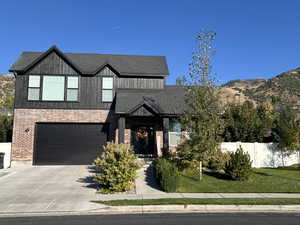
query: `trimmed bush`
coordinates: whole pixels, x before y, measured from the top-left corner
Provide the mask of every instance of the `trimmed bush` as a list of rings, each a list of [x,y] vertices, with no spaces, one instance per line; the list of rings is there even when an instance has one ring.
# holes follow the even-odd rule
[[[131,146],[126,144],[119,144],[108,142],[106,146],[104,147],[104,151],[101,156],[97,158],[94,162],[95,167],[97,172],[93,177],[95,181],[99,186],[99,190],[103,193],[111,193],[128,191],[133,185],[136,177],[136,171],[141,166],[137,163],[137,159]]]
[[[231,153],[218,151],[214,153],[209,157],[209,161],[208,165],[210,169],[218,171],[226,169],[225,168],[226,163],[230,160],[231,157],[230,154]]]
[[[240,146],[235,153],[231,153],[230,156],[230,160],[226,163],[225,168],[225,172],[231,179],[236,180],[248,180],[251,173],[251,168],[252,162],[248,153],[244,152],[241,146]]]
[[[162,158],[155,160],[156,177],[162,189],[167,192],[175,192],[177,188],[177,184],[179,177],[179,172],[177,166],[172,162],[166,159]]]

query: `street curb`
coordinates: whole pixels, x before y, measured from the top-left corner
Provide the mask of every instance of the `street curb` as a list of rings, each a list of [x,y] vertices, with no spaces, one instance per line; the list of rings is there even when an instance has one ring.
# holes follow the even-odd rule
[[[92,210],[86,211],[66,211],[32,212],[11,212],[0,213],[0,217],[18,217],[41,216],[51,216],[92,215],[99,215],[122,214],[136,214],[159,213],[259,213],[257,212],[266,213],[300,213],[300,205],[195,205],[189,204],[191,205],[157,205],[135,206],[112,206],[99,209]]]
[[[189,205],[157,205],[135,206],[113,206],[108,209],[103,209],[92,211],[94,212],[105,213],[103,212],[118,213],[158,213],[179,212],[183,213],[188,212],[199,212],[206,213],[229,212],[300,212],[300,205],[195,205],[191,204]]]

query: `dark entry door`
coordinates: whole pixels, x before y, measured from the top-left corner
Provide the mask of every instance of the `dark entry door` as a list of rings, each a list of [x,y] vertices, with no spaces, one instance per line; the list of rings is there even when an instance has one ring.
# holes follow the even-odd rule
[[[135,126],[131,128],[131,134],[132,144],[134,148],[135,154],[146,155],[154,155],[155,153],[155,141],[154,136],[155,138],[154,131],[154,130],[152,126]]]
[[[86,165],[91,164],[96,157],[100,155],[103,150],[102,146],[106,143],[108,126],[107,124],[93,124],[71,123],[39,123],[36,128],[36,134],[34,158],[33,164],[38,165]]]

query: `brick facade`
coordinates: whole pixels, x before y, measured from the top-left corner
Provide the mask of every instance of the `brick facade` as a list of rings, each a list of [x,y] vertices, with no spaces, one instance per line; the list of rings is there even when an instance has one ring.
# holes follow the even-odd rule
[[[114,121],[114,114],[109,114],[109,110],[76,110],[54,109],[14,109],[14,126],[13,130],[12,151],[12,161],[33,161],[33,153],[35,129],[35,123],[40,122],[55,122],[62,123],[66,122],[75,123],[99,123],[110,122]],[[114,126],[110,126],[110,135],[113,134],[113,130],[112,130]]]

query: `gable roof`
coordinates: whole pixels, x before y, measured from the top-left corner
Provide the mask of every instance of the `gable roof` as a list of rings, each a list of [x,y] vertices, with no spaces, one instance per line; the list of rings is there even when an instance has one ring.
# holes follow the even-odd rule
[[[169,74],[168,68],[165,56],[155,56],[133,55],[125,55],[103,54],[75,53],[64,53],[59,50],[56,46],[53,46],[45,52],[23,52],[18,59],[12,66],[9,70],[11,72],[17,72],[21,73],[26,71],[35,65],[46,57],[52,52],[55,52],[61,57],[72,67],[81,74],[92,75],[96,74],[105,65],[109,65],[121,75],[128,76],[165,76]]]
[[[166,85],[164,89],[118,89],[116,96],[116,103],[115,112],[118,114],[129,114],[136,109],[140,107],[145,103],[152,109],[159,114],[164,115],[177,115],[183,113],[185,108],[185,88],[180,86],[168,86]]]

